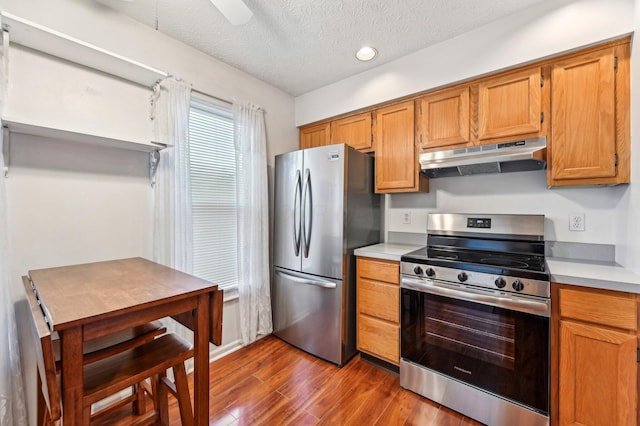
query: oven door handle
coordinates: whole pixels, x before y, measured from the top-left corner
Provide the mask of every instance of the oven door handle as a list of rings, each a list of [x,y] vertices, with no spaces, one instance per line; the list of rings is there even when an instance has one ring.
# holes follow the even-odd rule
[[[467,288],[463,291],[445,284],[441,284],[432,280],[420,280],[404,277],[401,278],[401,288],[409,289],[436,295],[503,308],[532,314],[545,317],[550,317],[550,300],[533,300],[518,296],[498,295],[494,293],[484,292]]]

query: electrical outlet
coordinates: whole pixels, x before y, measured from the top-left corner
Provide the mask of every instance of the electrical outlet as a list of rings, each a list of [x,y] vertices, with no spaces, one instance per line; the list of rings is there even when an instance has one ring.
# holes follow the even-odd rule
[[[569,230],[572,231],[585,231],[585,214],[583,213],[571,213],[573,214],[569,214]]]
[[[411,224],[411,212],[409,211],[405,211],[402,215],[402,220],[403,224]]]

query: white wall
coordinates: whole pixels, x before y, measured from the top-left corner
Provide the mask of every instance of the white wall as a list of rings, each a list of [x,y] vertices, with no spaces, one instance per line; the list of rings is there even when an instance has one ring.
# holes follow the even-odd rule
[[[617,225],[615,219],[616,211],[621,207],[627,186],[547,189],[546,170],[496,175],[480,175],[434,179],[430,179],[430,192],[426,194],[396,194],[389,196],[386,214],[386,230],[392,232],[426,233],[426,214],[433,212],[536,214],[545,214],[545,239],[551,241],[564,241],[612,245],[616,244]],[[585,232],[569,231],[569,213],[585,213]],[[403,224],[403,215],[407,212],[411,213],[411,224]]]
[[[17,296],[22,293],[20,277],[32,269],[93,261],[136,256],[151,258],[153,194],[148,179],[148,156],[141,152],[21,135],[12,135],[9,176],[6,181],[8,199],[10,262],[13,291]],[[192,84],[194,89],[228,100],[247,100],[264,108],[266,121],[270,186],[273,172],[274,155],[298,148],[298,135],[294,123],[293,98],[280,90],[164,35],[107,9],[92,0],[0,0],[0,9],[179,77]],[[149,110],[144,89],[112,85],[109,77],[86,74],[84,70],[77,73],[79,84],[87,88],[102,90],[96,103],[88,99],[87,110],[77,110],[78,125],[91,124],[84,131],[101,134],[111,126],[124,140],[144,133],[144,128],[132,123],[131,116],[139,117],[140,107]],[[29,102],[35,105],[33,113],[62,124],[70,115],[47,114],[65,96],[49,82],[14,104],[14,111],[29,114]],[[223,346],[214,350],[211,356],[219,356],[239,346],[238,307],[237,299],[224,302]],[[35,368],[28,354],[24,354],[23,364],[31,425],[35,420]],[[54,68],[66,75],[59,66],[25,50],[20,57],[27,62],[27,70],[42,77]],[[114,111],[114,105],[120,105],[124,110]],[[96,94],[88,90],[88,98]],[[114,95],[112,104],[108,94]],[[23,76],[12,81],[25,80]]]
[[[373,69],[324,87],[296,98],[296,124],[300,125],[447,84],[537,60],[555,54],[572,50],[631,33],[638,27],[639,17],[634,18],[635,0],[552,0],[470,32]],[[636,223],[640,204],[640,194],[636,184],[605,187],[547,188],[545,171],[430,179],[430,194],[395,194],[387,197],[385,217],[386,232],[425,233],[428,212],[456,212],[546,214],[545,235],[547,240],[616,245],[616,261],[631,269],[640,272],[640,226]],[[586,226],[585,232],[569,232],[568,221],[569,213],[585,213]],[[639,147],[638,133],[639,118],[632,114],[632,147]],[[405,212],[411,212],[411,224],[404,224],[402,218]],[[637,87],[640,82],[638,75],[632,72],[632,87]],[[632,70],[639,49],[634,42],[632,57]],[[634,110],[640,101],[637,91],[632,93]],[[632,182],[640,178],[632,163]],[[637,155],[632,162],[638,164]]]
[[[637,113],[640,108],[640,74],[636,71],[640,63],[640,46],[637,41],[632,44],[631,79],[631,131],[632,145],[631,150],[632,154],[631,177],[632,183],[625,192],[623,200],[615,218],[617,225],[617,239],[616,256],[619,263],[626,265],[640,275],[640,225],[638,221],[640,217],[640,164],[640,118]],[[640,30],[640,0],[635,0],[634,25],[635,30]]]

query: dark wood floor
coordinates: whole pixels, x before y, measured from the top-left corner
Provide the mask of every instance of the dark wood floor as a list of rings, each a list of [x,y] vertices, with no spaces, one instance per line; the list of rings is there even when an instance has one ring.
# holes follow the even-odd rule
[[[400,387],[399,377],[367,362],[357,356],[346,365],[340,368],[296,349],[274,337],[268,336],[211,364],[210,425],[426,425],[481,425],[476,422]],[[113,425],[124,422],[129,410],[123,410],[103,419],[99,423]],[[176,401],[172,399],[170,411],[171,424],[180,425]]]

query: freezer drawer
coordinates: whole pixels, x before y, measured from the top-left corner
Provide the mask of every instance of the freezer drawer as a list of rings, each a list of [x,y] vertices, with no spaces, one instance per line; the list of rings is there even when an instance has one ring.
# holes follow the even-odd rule
[[[272,296],[274,330],[273,334],[287,342],[305,351],[331,362],[341,365],[346,361],[343,352],[342,319],[343,296],[343,281],[328,279],[275,268]]]

